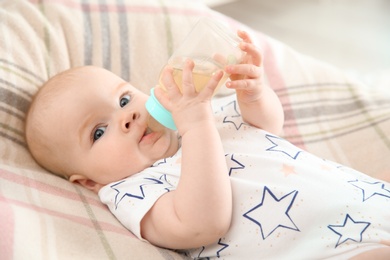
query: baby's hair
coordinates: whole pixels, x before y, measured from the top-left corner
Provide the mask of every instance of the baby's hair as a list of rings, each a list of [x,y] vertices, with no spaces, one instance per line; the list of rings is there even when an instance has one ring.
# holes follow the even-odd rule
[[[66,70],[54,76],[43,84],[33,98],[26,115],[25,130],[25,139],[29,150],[33,158],[41,167],[58,176],[63,178],[68,179],[68,175],[64,164],[59,156],[56,146],[45,134],[45,129],[49,127],[45,115],[50,112],[50,108],[54,105],[60,105],[55,103],[57,98],[63,94],[67,87],[71,85],[77,78],[77,72],[78,68],[71,68],[73,69]]]

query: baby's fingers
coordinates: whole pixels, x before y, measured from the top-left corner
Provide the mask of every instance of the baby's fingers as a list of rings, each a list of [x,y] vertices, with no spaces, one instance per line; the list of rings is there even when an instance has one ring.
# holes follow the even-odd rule
[[[237,34],[243,41],[248,43],[252,43],[252,41],[248,33],[245,31],[238,30],[237,33]]]
[[[230,65],[225,68],[225,70],[228,74],[235,75],[239,75],[244,76],[250,78],[257,78],[261,77],[261,68],[252,64],[240,64],[238,65]]]
[[[193,71],[195,65],[193,61],[188,59],[187,61],[186,59],[184,66],[183,65],[182,84],[182,91],[184,95],[192,95],[196,92],[193,80],[193,75],[192,71]]]
[[[170,111],[172,111],[172,103],[171,103],[167,93],[161,88],[157,86],[158,87],[154,88],[154,94],[157,99],[161,105],[165,108]]]
[[[253,44],[244,42],[241,42],[240,45],[241,50],[247,53],[247,55],[249,55],[251,59],[251,63],[257,66],[260,66],[261,64],[261,56],[260,52],[257,47]]]
[[[211,98],[214,92],[223,76],[223,71],[216,71],[218,72],[214,73],[208,82],[205,86],[203,90],[199,93],[203,99],[207,99]]]
[[[166,66],[163,70],[161,76],[161,82],[160,82],[166,89],[167,95],[170,99],[174,99],[181,96],[181,94],[179,88],[176,83],[173,76],[173,71],[172,67],[168,66]]]
[[[240,80],[230,81],[226,83],[226,87],[233,89],[239,90],[250,91],[256,89],[258,85],[257,81],[252,79],[244,79]]]

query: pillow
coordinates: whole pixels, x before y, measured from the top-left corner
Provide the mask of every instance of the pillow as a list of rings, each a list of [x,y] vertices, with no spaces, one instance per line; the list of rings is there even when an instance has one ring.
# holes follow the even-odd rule
[[[0,4],[0,96],[0,173],[1,234],[0,244],[2,255],[5,259],[34,258],[95,258],[180,259],[186,257],[175,252],[155,247],[138,240],[116,220],[100,202],[95,194],[48,173],[37,165],[28,152],[23,133],[25,114],[33,96],[46,80],[59,72],[72,67],[84,65],[96,65],[111,70],[146,93],[156,84],[161,69],[171,54],[199,18],[203,16],[213,17],[223,22],[234,31],[240,28],[248,31],[262,51],[266,80],[275,90],[284,105],[286,117],[283,137],[297,145],[324,158],[348,165],[374,176],[390,168],[390,98],[379,91],[375,92],[350,78],[336,68],[298,53],[282,43],[210,9],[200,1],[166,0],[99,1],[95,0],[57,0],[25,1],[3,0]],[[230,94],[226,91],[221,94]]]

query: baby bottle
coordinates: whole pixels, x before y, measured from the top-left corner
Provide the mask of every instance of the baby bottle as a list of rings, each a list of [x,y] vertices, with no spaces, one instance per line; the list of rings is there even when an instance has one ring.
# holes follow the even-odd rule
[[[241,39],[227,28],[210,18],[202,18],[196,24],[179,47],[168,60],[168,65],[173,68],[173,76],[176,83],[182,92],[182,74],[184,65],[186,60],[190,59],[194,62],[193,77],[195,87],[198,92],[202,90],[215,72],[219,70],[223,71],[225,66],[229,64],[236,64],[242,61],[243,53],[239,47]],[[152,117],[153,117],[160,123],[166,127],[171,129],[176,130],[175,124],[171,114],[166,108],[161,105],[155,96],[153,87],[151,90],[150,97],[146,103],[146,108]],[[214,95],[225,82],[230,75],[225,73],[215,91]],[[165,88],[161,82],[161,74],[158,87]]]

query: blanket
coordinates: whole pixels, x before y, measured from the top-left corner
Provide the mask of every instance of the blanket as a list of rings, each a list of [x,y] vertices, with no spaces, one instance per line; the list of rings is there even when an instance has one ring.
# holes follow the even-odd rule
[[[284,106],[286,118],[283,137],[302,148],[319,156],[357,169],[373,176],[390,169],[390,96],[379,88],[372,88],[346,74],[337,68],[299,53],[279,41],[208,8],[202,1],[161,0],[4,0],[0,2],[0,216],[0,250],[2,259],[129,259],[182,259],[186,257],[170,250],[158,248],[138,240],[114,218],[105,206],[101,204],[96,195],[49,173],[38,166],[29,154],[24,137],[24,118],[33,96],[48,78],[68,68],[83,65],[101,66],[114,72],[146,93],[157,83],[159,72],[169,57],[198,19],[205,16],[218,19],[234,31],[240,29],[248,31],[263,54],[263,64],[267,81],[277,93]],[[227,89],[221,91],[220,95],[232,95]]]

